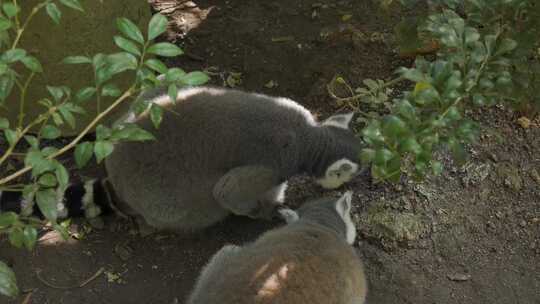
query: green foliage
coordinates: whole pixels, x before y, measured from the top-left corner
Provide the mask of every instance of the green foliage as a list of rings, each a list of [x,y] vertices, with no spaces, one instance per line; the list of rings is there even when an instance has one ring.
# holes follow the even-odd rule
[[[479,132],[479,126],[464,114],[466,109],[490,106],[503,102],[522,108],[539,110],[540,106],[539,83],[540,68],[539,55],[540,7],[532,0],[462,0],[432,0],[429,13],[412,24],[400,24],[396,34],[417,35],[423,34],[437,41],[439,47],[436,58],[430,61],[418,56],[412,68],[400,68],[397,72],[400,76],[391,81],[364,79],[364,87],[353,89],[338,77],[328,87],[330,93],[338,102],[356,109],[362,116],[360,120],[366,124],[361,133],[367,146],[360,156],[363,163],[370,164],[374,179],[398,181],[403,172],[422,179],[427,174],[440,174],[443,168],[441,163],[433,159],[434,152],[442,148],[447,148],[458,162],[464,161],[467,156],[465,145],[475,140]],[[405,80],[412,84],[412,88],[390,102],[391,85]],[[336,96],[336,87],[342,84],[353,94],[345,98]],[[366,105],[372,110],[377,108],[377,113],[361,111],[361,107]],[[414,5],[417,1],[402,1],[402,5]],[[387,7],[395,1],[381,1]],[[406,41],[411,39],[400,38],[396,41]],[[463,14],[455,13],[458,8]]]
[[[34,15],[43,10],[56,25],[61,23],[62,9],[73,9],[84,12],[79,0],[44,0],[26,14],[21,13],[16,1],[7,1],[1,3],[0,20],[0,108],[4,106],[5,100],[13,98],[13,91],[17,90],[19,94],[19,115],[17,121],[12,121],[0,116],[0,131],[8,145],[0,154],[0,166],[4,169],[4,164],[12,157],[14,152],[24,155],[24,165],[5,175],[0,176],[0,191],[22,191],[27,205],[20,215],[10,212],[0,212],[0,234],[7,234],[10,242],[15,247],[33,249],[37,238],[37,230],[47,223],[64,236],[68,237],[67,222],[59,223],[59,212],[57,205],[69,183],[69,171],[55,158],[73,149],[77,167],[82,168],[95,157],[96,162],[100,162],[113,152],[115,143],[122,141],[140,141],[155,140],[153,135],[134,124],[121,123],[109,128],[99,122],[121,103],[130,101],[139,91],[163,85],[168,86],[169,95],[176,96],[178,89],[184,86],[204,84],[208,79],[208,75],[198,71],[187,73],[178,68],[169,69],[157,56],[171,57],[181,55],[182,51],[178,46],[167,42],[154,43],[153,40],[166,31],[167,19],[158,13],[152,17],[146,30],[146,35],[131,21],[126,18],[115,20],[119,33],[112,38],[119,50],[112,54],[99,53],[92,56],[75,55],[64,58],[63,64],[87,65],[94,76],[94,82],[76,91],[61,84],[47,85],[48,96],[44,96],[37,102],[43,109],[41,114],[28,124],[22,123],[26,108],[25,93],[32,88],[33,75],[44,72],[39,60],[18,46],[21,36]],[[57,148],[50,145],[50,141],[62,136],[61,126],[65,124],[74,129],[82,115],[93,115],[94,119],[84,128],[82,132],[63,147]],[[18,292],[14,274],[4,263],[0,262],[0,294],[15,296]],[[138,101],[132,108],[149,109],[152,122],[157,128],[162,120],[163,109]],[[120,87],[116,81],[117,75],[130,73],[134,81],[127,87]],[[104,109],[100,108],[100,99],[105,96],[118,98],[112,105]],[[47,220],[43,221],[31,216],[31,209],[36,204]],[[97,102],[97,113],[87,113],[82,106],[90,102]],[[96,142],[80,140],[95,127],[96,133]],[[163,80],[158,80],[156,73],[166,75]],[[20,20],[22,14],[26,20]]]

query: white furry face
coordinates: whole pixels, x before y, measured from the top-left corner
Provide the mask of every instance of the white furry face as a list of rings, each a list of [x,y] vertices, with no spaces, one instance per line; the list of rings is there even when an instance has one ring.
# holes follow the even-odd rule
[[[343,184],[351,180],[357,173],[359,169],[359,165],[347,159],[340,159],[329,166],[325,173],[325,176],[315,181],[325,189],[334,189],[339,187]]]
[[[352,203],[352,197],[353,191],[347,191],[336,203],[336,210],[343,220],[346,226],[346,237],[347,243],[352,245],[355,241],[357,232],[356,233],[356,228],[351,218],[351,214],[350,214]]]

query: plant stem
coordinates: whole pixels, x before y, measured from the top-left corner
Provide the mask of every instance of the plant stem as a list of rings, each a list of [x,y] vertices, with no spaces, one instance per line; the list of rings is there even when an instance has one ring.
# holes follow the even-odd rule
[[[33,71],[27,79],[21,89],[20,103],[19,107],[18,126],[19,129],[22,128],[23,120],[24,116],[24,111],[25,103],[26,93],[28,86],[32,79],[35,74]]]
[[[15,49],[22,35],[30,21],[37,12],[48,4],[51,0],[47,0],[33,7],[32,10],[22,26],[23,27],[17,27],[17,32],[16,37],[11,47],[11,49]]]
[[[22,131],[18,132],[17,137],[14,142],[6,151],[0,158],[0,165],[12,154],[13,150],[17,144],[30,129],[34,126],[38,124],[43,120],[45,120],[48,115],[44,115],[37,118],[31,123],[25,127]],[[55,106],[49,110],[49,114],[52,111],[56,111],[56,110]]]
[[[327,90],[330,96],[338,101],[346,103],[354,102],[363,97],[375,92],[376,90],[372,89],[370,89],[368,93],[362,93],[348,97],[342,98],[344,97],[339,97],[334,94],[328,85],[327,86]],[[378,90],[386,88],[394,85],[404,80],[405,79],[401,76],[384,83],[385,84],[377,88],[377,90]]]
[[[102,112],[97,115],[92,122],[87,125],[84,130],[79,133],[79,135],[68,144],[56,152],[50,155],[47,159],[53,159],[66,152],[76,146],[79,141],[102,119],[107,115],[115,108],[133,94],[134,86],[133,85],[125,91],[123,95],[118,98],[115,102]],[[32,169],[32,166],[25,166],[25,167],[4,178],[0,179],[0,186],[24,174]]]

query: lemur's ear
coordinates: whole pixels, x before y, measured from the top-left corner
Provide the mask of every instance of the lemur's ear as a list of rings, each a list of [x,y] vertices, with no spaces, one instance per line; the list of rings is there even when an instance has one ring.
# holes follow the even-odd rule
[[[299,218],[299,217],[296,211],[293,210],[288,208],[283,208],[278,210],[279,214],[280,214],[287,224],[297,221]]]
[[[323,127],[324,126],[332,126],[344,129],[348,129],[351,121],[354,115],[354,111],[346,114],[339,114],[331,116],[322,122]]]
[[[345,217],[351,210],[352,200],[352,196],[353,192],[351,191],[347,191],[337,200],[336,205],[336,210],[341,217]]]

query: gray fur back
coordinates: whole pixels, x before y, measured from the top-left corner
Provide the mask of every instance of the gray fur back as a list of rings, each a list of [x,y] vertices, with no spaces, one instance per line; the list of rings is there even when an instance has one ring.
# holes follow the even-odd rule
[[[191,88],[179,92],[176,104],[171,104],[165,92],[153,100],[166,108],[161,126],[156,131],[147,115],[140,118],[136,123],[156,135],[157,140],[150,142],[123,142],[118,144],[106,163],[109,178],[117,195],[146,219],[150,225],[160,228],[183,229],[195,229],[212,224],[226,216],[228,212],[217,205],[212,196],[212,188],[219,178],[229,170],[237,166],[254,164],[267,166],[279,172],[286,178],[298,172],[304,146],[300,141],[314,131],[316,124],[309,112],[291,101],[238,91],[213,88]]]

